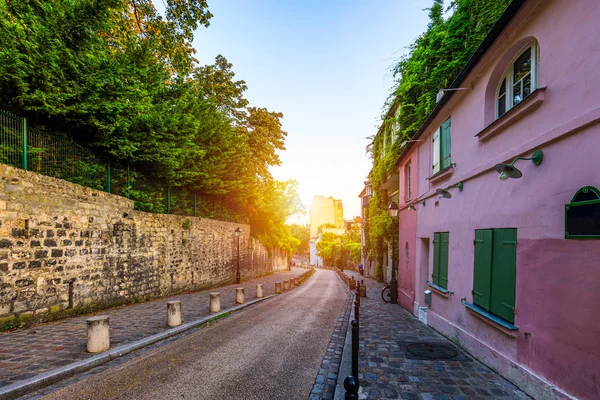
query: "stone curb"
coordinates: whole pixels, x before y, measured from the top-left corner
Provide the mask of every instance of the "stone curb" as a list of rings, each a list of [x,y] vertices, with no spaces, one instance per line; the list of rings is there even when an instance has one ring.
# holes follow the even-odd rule
[[[253,305],[257,303],[274,297],[279,295],[274,294],[253,300],[248,302],[199,319],[168,330],[128,344],[116,347],[98,355],[93,356],[85,360],[75,362],[22,381],[0,388],[0,400],[4,400],[15,399],[33,391],[37,390],[82,372],[86,371],[142,348],[177,335],[193,328],[211,321],[217,318]]]

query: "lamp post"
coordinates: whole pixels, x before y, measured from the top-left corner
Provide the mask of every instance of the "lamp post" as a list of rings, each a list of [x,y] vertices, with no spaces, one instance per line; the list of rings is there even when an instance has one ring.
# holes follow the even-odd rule
[[[239,284],[241,280],[240,267],[240,254],[239,237],[241,232],[241,228],[237,227],[239,228],[236,228],[235,233],[237,244],[237,266],[236,279],[236,283]]]
[[[398,232],[397,230],[398,226],[397,215],[398,217],[399,208],[397,204],[393,201],[388,208],[389,214],[392,219],[392,274],[390,282],[390,287],[391,303],[397,303],[398,299],[398,284],[396,276],[397,271],[397,256],[398,246],[397,242],[398,238]]]
[[[341,270],[343,273],[344,267],[344,240],[342,239],[340,243],[341,246],[340,251],[340,262]]]

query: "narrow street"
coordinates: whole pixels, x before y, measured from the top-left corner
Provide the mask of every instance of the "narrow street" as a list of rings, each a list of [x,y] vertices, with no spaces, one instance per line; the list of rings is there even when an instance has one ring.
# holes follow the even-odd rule
[[[332,271],[317,270],[311,279],[293,291],[260,304],[192,334],[125,363],[92,375],[48,395],[45,399],[165,399],[182,398],[205,399],[304,399],[308,397],[337,320],[344,304],[346,293],[341,283]]]

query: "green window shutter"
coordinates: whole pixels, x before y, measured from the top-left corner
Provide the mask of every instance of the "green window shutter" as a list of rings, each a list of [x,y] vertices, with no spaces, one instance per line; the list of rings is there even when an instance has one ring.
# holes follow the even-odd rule
[[[439,263],[439,272],[438,285],[448,290],[448,270],[449,248],[449,232],[444,232],[440,234],[440,238]]]
[[[432,167],[432,173],[436,173],[441,170],[440,169],[440,129],[438,129],[434,132],[432,142],[433,140],[432,149],[433,158]]]
[[[516,272],[516,259],[517,229],[494,229],[493,256],[493,260],[490,309],[489,311],[509,322],[514,323]]]
[[[433,284],[440,285],[439,279],[440,273],[440,246],[441,244],[440,233],[434,233],[434,238],[433,242],[434,246],[433,265],[433,269],[432,278]]]
[[[441,169],[447,168],[451,165],[451,161],[450,157],[451,153],[451,120],[449,117],[442,125],[440,129],[441,133]]]
[[[472,294],[474,304],[475,304],[489,311],[490,309],[490,298],[491,282],[492,258],[493,230],[476,230],[474,245],[475,249],[474,253],[474,278]]]

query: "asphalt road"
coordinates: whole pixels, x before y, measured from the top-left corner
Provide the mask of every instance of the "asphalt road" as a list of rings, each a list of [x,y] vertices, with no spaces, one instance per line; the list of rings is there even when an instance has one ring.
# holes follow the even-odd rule
[[[309,280],[292,291],[259,304],[165,346],[124,363],[97,373],[48,395],[45,399],[241,399],[307,399],[346,297],[346,293],[341,283],[332,271],[318,270]]]

